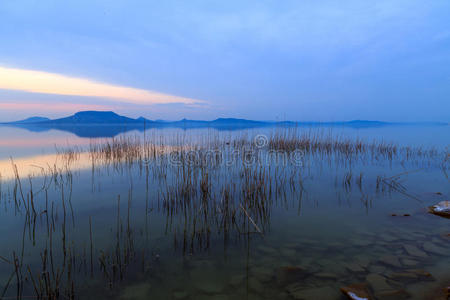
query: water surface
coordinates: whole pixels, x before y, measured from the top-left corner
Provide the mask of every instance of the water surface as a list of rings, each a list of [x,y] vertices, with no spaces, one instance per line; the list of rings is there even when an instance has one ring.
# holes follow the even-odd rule
[[[308,128],[288,129],[272,128],[225,131],[210,129],[152,129],[145,132],[132,131],[114,138],[81,138],[63,131],[30,132],[20,128],[0,127],[1,216],[0,237],[0,282],[7,287],[6,296],[48,295],[50,291],[75,298],[156,299],[342,299],[341,287],[356,283],[367,283],[367,290],[379,299],[397,298],[425,299],[450,282],[450,220],[427,213],[427,207],[448,198],[450,191],[448,171],[449,126],[394,126],[377,128]],[[278,135],[287,137],[307,135],[314,140],[357,140],[368,145],[386,145],[386,147],[347,152],[342,147],[298,149],[300,156],[291,156],[295,149],[276,148],[287,155],[286,161],[269,156],[271,144],[255,144],[255,137],[261,135],[270,139]],[[205,154],[220,153],[222,159],[198,163]],[[115,146],[124,153],[108,154]]]

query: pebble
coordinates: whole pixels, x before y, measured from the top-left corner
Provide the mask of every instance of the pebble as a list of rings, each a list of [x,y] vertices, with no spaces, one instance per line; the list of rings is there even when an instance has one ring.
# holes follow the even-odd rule
[[[309,275],[307,271],[301,267],[295,266],[289,266],[287,267],[282,267],[277,270],[277,281],[279,285],[287,285],[291,283],[300,281],[307,277]]]
[[[415,266],[419,264],[419,262],[415,260],[406,258],[403,258],[401,261],[404,266],[410,267]]]
[[[391,273],[388,277],[393,280],[401,282],[413,282],[417,280],[418,278],[418,276],[416,274],[408,272],[393,272],[395,273]]]
[[[423,258],[428,258],[428,256],[425,252],[421,250],[417,247],[412,245],[404,245],[404,248],[407,253],[412,256]]]
[[[369,274],[366,278],[366,280],[375,292],[379,292],[383,291],[392,290],[392,287],[387,283],[386,278],[378,274]]]
[[[423,246],[424,250],[431,253],[446,256],[450,256],[450,250],[446,249],[442,247],[438,246],[431,242],[425,242]]]
[[[393,267],[398,267],[396,268],[402,267],[402,265],[398,257],[391,255],[384,255],[386,256],[382,256],[379,261],[380,263]]]
[[[294,292],[289,293],[294,299],[305,300],[317,299],[326,300],[332,300],[339,299],[340,295],[339,291],[329,286],[324,286],[326,287],[319,287],[303,289],[300,289]]]
[[[446,200],[447,201],[442,201],[434,205],[429,207],[429,212],[436,215],[447,218],[450,218],[450,201]]]
[[[349,263],[345,264],[345,266],[350,272],[355,273],[365,273],[366,271],[365,269],[358,264],[356,263]]]
[[[365,300],[371,299],[370,293],[369,293],[367,284],[363,283],[364,284],[354,284],[340,288],[341,292],[345,295],[350,299],[355,300]]]
[[[402,289],[398,290],[396,290],[381,292],[376,294],[377,298],[385,300],[393,300],[408,299],[412,296],[409,293]]]
[[[338,278],[338,276],[336,274],[323,272],[318,272],[320,273],[315,273],[314,276],[320,279],[337,280]]]

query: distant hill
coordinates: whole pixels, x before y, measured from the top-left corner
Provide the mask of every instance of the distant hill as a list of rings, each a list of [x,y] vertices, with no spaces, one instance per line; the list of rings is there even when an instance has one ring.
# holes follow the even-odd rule
[[[50,119],[45,117],[34,116],[26,119],[13,122],[9,122],[11,123],[20,124],[33,123],[37,123],[41,122],[50,121]]]
[[[362,128],[373,127],[427,124],[431,126],[442,125],[448,125],[448,123],[391,123],[376,121],[361,120],[330,122],[309,122],[279,121],[275,122],[269,121],[261,121],[233,118],[219,118],[211,121],[183,119],[178,121],[152,120],[141,117],[135,119],[120,115],[110,111],[82,111],[67,117],[55,119],[51,119],[43,117],[33,117],[23,120],[0,124],[24,128],[33,131],[41,131],[55,129],[71,132],[81,137],[112,137],[124,132],[135,130],[142,131],[148,128],[179,128],[183,129],[200,128],[211,128],[219,130],[236,130],[253,128],[272,127],[319,127],[323,126],[332,127],[341,127]]]
[[[63,118],[51,120],[44,121],[45,123],[60,124],[117,124],[136,123],[140,123],[141,120],[134,119],[119,115],[111,111],[81,111],[83,112],[78,112],[71,116]]]

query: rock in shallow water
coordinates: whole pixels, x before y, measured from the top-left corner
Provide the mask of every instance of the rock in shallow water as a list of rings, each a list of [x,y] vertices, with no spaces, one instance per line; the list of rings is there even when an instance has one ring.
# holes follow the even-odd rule
[[[450,218],[450,201],[446,200],[447,201],[442,201],[437,204],[434,205],[429,207],[429,212],[436,215],[448,218]]]
[[[399,268],[403,266],[402,265],[400,262],[399,258],[395,256],[391,255],[384,255],[386,256],[382,256],[379,261],[383,264],[386,265],[393,267]]]
[[[341,288],[341,292],[345,295],[350,299],[355,300],[367,300],[372,299],[368,290],[368,288],[367,284],[363,283],[361,284],[354,284],[344,287]]]
[[[312,299],[331,300],[339,299],[340,294],[337,290],[333,288],[328,286],[327,286],[322,287],[310,288],[294,290],[289,291],[290,296],[294,298],[295,299],[308,300]]]
[[[450,299],[450,283],[447,285],[442,289],[441,288],[437,291],[435,291],[431,297],[428,299],[439,300],[446,300]]]
[[[418,276],[416,274],[408,272],[394,272],[390,274],[389,273],[388,277],[393,280],[400,282],[406,282],[406,283],[410,282],[414,282],[418,280]]]
[[[337,280],[338,278],[337,274],[324,272],[319,272],[314,274],[314,277],[316,277],[320,279],[327,280]]]
[[[413,267],[418,265],[420,263],[417,261],[412,259],[406,258],[402,258],[402,261],[401,259],[402,264],[406,266],[407,267]]]
[[[283,286],[288,285],[292,283],[300,281],[305,278],[310,274],[303,269],[303,268],[295,266],[288,266],[286,267],[282,267],[277,270],[277,281],[279,285]]]
[[[398,290],[387,291],[379,293],[376,295],[377,299],[390,300],[397,300],[404,299],[408,299],[412,296],[409,293],[402,289]]]
[[[424,270],[420,269],[408,269],[404,271],[415,274],[420,280],[434,280],[433,275],[428,272]]]
[[[428,256],[425,252],[421,250],[417,247],[413,245],[404,245],[404,248],[407,253],[412,256],[422,258],[428,258]]]
[[[369,274],[366,278],[366,280],[374,291],[377,293],[378,292],[387,291],[392,290],[392,288],[387,282],[386,278],[378,274]]]
[[[431,253],[441,255],[446,256],[450,255],[450,250],[446,249],[435,244],[431,242],[425,242],[423,246],[424,250]]]
[[[358,264],[353,262],[349,262],[351,263],[346,263],[345,266],[348,271],[352,273],[365,273],[366,271],[365,269]]]

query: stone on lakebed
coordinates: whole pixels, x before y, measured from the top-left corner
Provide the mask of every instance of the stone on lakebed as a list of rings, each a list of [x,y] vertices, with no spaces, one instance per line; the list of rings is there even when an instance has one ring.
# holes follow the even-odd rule
[[[450,218],[450,201],[446,200],[447,201],[442,201],[434,205],[429,207],[429,212],[436,215],[448,218]]]
[[[282,286],[284,285],[288,285],[292,283],[300,281],[307,277],[310,274],[306,270],[301,267],[295,266],[285,266],[287,267],[282,267],[277,270],[277,280],[278,284]]]
[[[369,292],[367,284],[363,283],[359,283],[361,284],[354,284],[347,286],[341,288],[341,292],[345,295],[346,295],[348,299],[357,300],[367,300],[372,299],[372,298]]]
[[[340,295],[338,290],[334,289],[333,287],[327,286],[324,286],[320,287],[315,287],[303,289],[299,289],[294,291],[290,291],[289,294],[291,297],[297,300],[322,299],[320,300],[331,300],[338,299]]]

